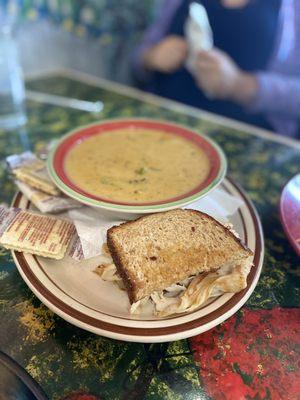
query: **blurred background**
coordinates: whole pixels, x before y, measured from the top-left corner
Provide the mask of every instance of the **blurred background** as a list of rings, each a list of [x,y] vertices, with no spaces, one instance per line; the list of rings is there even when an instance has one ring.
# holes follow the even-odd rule
[[[13,25],[13,33],[18,46],[22,68],[25,75],[43,71],[57,70],[59,68],[71,68],[124,83],[130,83],[131,79],[129,60],[134,46],[138,43],[145,29],[153,19],[159,1],[151,0],[16,0],[0,0],[0,6],[3,19],[9,20]]]
[[[257,126],[287,136],[300,139],[300,0],[201,0],[197,5],[201,21],[194,21],[190,6],[193,0],[0,0],[0,61],[0,114],[12,115],[12,108],[24,98],[24,90],[18,70],[20,65],[25,76],[71,68],[85,73],[130,85],[136,85],[145,90],[208,111]],[[11,126],[11,122],[17,120],[15,116],[5,117],[5,126]],[[190,28],[190,35],[186,28],[187,20],[192,27],[198,24],[198,30]],[[211,28],[206,24],[203,12],[208,14]],[[5,84],[11,98],[6,94],[1,95]],[[12,32],[12,40],[8,36],[7,25]],[[210,37],[210,28],[212,44],[204,41]],[[25,122],[20,116],[19,123]]]

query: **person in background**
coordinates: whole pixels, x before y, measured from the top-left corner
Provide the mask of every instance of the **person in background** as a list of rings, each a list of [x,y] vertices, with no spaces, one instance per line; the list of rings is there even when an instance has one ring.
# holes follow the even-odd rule
[[[292,137],[299,137],[300,117],[300,0],[202,0],[201,3],[206,9],[213,33],[215,47],[211,50],[199,52],[194,76],[192,76],[184,66],[188,52],[188,48],[184,35],[184,25],[188,16],[190,0],[164,0],[163,4],[157,19],[151,27],[147,30],[141,43],[133,54],[133,64],[135,75],[143,84],[143,88],[159,95],[242,121]]]

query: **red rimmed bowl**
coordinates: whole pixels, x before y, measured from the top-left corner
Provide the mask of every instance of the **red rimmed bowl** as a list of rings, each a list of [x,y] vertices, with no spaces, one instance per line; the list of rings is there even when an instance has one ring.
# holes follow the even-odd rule
[[[51,178],[58,188],[67,195],[86,205],[123,214],[142,214],[169,210],[190,204],[209,193],[213,189],[220,184],[226,174],[227,166],[227,162],[224,154],[220,147],[212,140],[204,135],[191,130],[184,126],[172,124],[163,121],[142,119],[116,119],[112,120],[107,120],[89,125],[80,127],[72,131],[63,137],[50,152],[47,163],[48,171]],[[110,200],[92,193],[88,193],[71,180],[66,171],[65,164],[66,159],[71,150],[76,146],[80,145],[84,141],[96,135],[100,135],[107,132],[119,131],[128,128],[135,128],[168,133],[181,137],[199,147],[206,155],[209,161],[209,171],[205,179],[186,193],[165,200],[146,202],[138,202],[118,201]]]

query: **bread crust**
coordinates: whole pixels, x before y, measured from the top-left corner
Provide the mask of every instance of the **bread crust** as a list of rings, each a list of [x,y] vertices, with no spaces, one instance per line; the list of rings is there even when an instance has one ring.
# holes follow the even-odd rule
[[[120,225],[111,227],[107,232],[107,243],[110,253],[118,271],[123,281],[128,294],[129,299],[131,304],[137,301],[136,295],[137,287],[129,272],[126,267],[123,263],[117,248],[114,243],[113,234],[115,230],[121,230],[131,225],[148,217],[154,214],[149,214],[140,217],[135,220],[122,223]],[[155,214],[166,214],[176,210],[184,211],[184,212],[188,211],[192,214],[195,214],[208,219],[214,222],[221,227],[225,234],[230,235],[244,250],[248,252],[249,256],[254,253],[242,242],[240,238],[236,237],[228,228],[212,217],[206,213],[191,209],[186,210],[178,209],[174,210],[161,212]]]
[[[225,233],[229,233],[236,242],[243,247],[243,249],[247,251],[250,254],[248,255],[253,255],[253,254],[252,250],[247,247],[242,241],[241,239],[233,234],[230,229],[225,226],[221,223],[211,216],[203,212],[201,212],[197,210],[190,209],[189,211],[190,211],[195,214],[198,215],[204,216],[213,221],[217,223],[223,229]]]
[[[132,280],[128,271],[124,266],[120,257],[119,256],[117,249],[115,245],[111,236],[112,235],[114,230],[120,226],[121,225],[117,226],[114,226],[107,231],[107,245],[111,256],[119,274],[121,277],[125,286],[129,299],[131,304],[135,302],[136,300],[135,295],[135,291],[136,287],[133,280]],[[123,225],[127,223],[125,223],[120,224]]]

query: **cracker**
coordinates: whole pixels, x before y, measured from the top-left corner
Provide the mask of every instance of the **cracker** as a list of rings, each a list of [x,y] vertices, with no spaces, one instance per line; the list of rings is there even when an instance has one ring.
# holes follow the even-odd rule
[[[55,259],[59,259],[63,258],[75,232],[75,225],[70,221],[26,211],[19,211],[13,220],[5,230],[0,238],[0,244],[5,248]]]
[[[29,152],[24,153],[10,156],[6,158],[9,167],[12,173],[18,180],[27,184],[34,188],[46,193],[56,196],[60,194],[60,191],[50,179],[48,175],[45,162],[36,157],[33,153]]]
[[[54,195],[59,195],[60,191],[56,187],[49,179],[44,163],[42,162],[35,162],[25,167],[21,167],[14,170],[13,169],[13,173],[17,179],[37,189],[49,194]]]
[[[15,180],[15,183],[18,188],[34,205],[37,209],[43,213],[57,213],[68,210],[76,208],[82,207],[82,204],[72,199],[61,194],[60,196],[54,196],[36,189],[25,183],[17,180]]]

